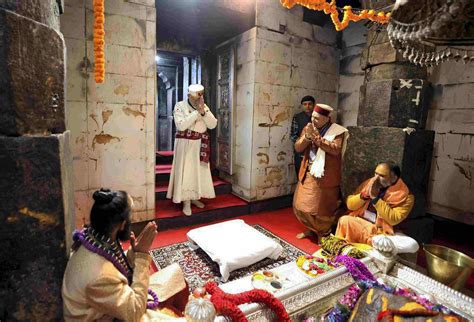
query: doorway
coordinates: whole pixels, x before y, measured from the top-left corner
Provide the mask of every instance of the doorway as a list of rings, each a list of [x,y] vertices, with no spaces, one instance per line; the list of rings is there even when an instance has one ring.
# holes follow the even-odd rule
[[[156,112],[157,118],[156,122],[157,126],[156,139],[157,151],[172,151],[174,148],[174,142],[175,126],[173,120],[173,110],[176,103],[186,98],[189,84],[201,83],[201,61],[199,56],[189,56],[176,53],[162,51],[158,51],[156,56],[157,70],[157,97]]]

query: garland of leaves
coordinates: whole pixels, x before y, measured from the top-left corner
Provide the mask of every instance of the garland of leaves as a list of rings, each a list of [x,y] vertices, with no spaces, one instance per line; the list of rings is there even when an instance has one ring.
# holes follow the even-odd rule
[[[298,4],[312,10],[322,11],[326,14],[329,14],[335,26],[337,31],[341,31],[347,27],[350,21],[356,22],[365,19],[381,24],[386,24],[390,19],[392,13],[377,12],[373,10],[362,10],[355,14],[351,6],[345,6],[341,9],[336,6],[336,0],[331,0],[330,2],[326,2],[326,0],[280,0],[281,4],[290,10],[294,5]],[[342,22],[339,18],[339,10],[344,12]]]
[[[104,48],[105,40],[104,42],[105,35],[104,22],[105,24],[104,4],[104,0],[93,0],[94,22],[93,33],[93,37],[95,69],[95,79],[96,83],[103,83],[105,79],[105,59]]]

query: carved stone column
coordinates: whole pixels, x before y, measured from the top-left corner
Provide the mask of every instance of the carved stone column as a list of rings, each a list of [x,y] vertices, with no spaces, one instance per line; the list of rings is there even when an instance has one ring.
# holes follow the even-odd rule
[[[69,150],[69,132],[65,131],[64,107],[65,84],[65,44],[59,29],[59,15],[62,10],[61,0],[0,0],[0,201],[0,257],[2,261],[0,272],[0,321],[62,321],[61,283],[67,259],[67,250],[73,226],[73,194],[71,172],[72,162]]]

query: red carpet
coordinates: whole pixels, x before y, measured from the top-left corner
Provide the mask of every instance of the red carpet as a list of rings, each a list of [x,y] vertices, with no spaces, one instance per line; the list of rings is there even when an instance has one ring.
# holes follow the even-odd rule
[[[202,199],[201,201],[207,205],[204,209],[200,209],[194,206],[192,208],[193,214],[201,212],[210,210],[230,207],[247,205],[247,202],[231,194],[222,194],[224,195],[219,195],[214,199]],[[165,200],[157,200],[156,203],[155,218],[170,218],[174,217],[183,216],[182,209],[182,204],[174,204],[171,200],[167,199]]]
[[[296,234],[304,230],[304,226],[299,223],[295,217],[291,208],[285,208],[275,211],[271,211],[251,214],[235,218],[243,219],[248,224],[259,224],[276,235],[304,251],[311,254],[318,250],[320,247],[308,239],[299,240],[295,238]],[[178,229],[159,232],[157,237],[153,243],[152,249],[176,243],[185,241],[187,232],[192,229],[207,225],[203,224]],[[454,249],[458,249],[468,255],[472,256],[473,249],[469,249],[469,244],[460,243],[455,240],[443,238],[446,236],[437,235],[433,240],[432,243],[446,246]],[[426,266],[423,250],[420,248],[417,264],[425,268]],[[466,288],[470,290],[474,290],[474,272],[466,283]]]
[[[156,182],[155,191],[156,192],[163,192],[167,191],[168,186],[168,182]],[[213,177],[213,183],[214,187],[227,184],[229,183],[217,177]]]
[[[234,218],[232,219],[243,219],[248,225],[259,224],[276,235],[304,251],[311,254],[318,250],[319,246],[307,239],[299,240],[294,236],[303,231],[304,226],[299,223],[295,217],[291,208],[286,208],[275,211],[264,212],[246,215]],[[186,241],[186,233],[190,230],[199,227],[219,222],[226,221],[222,220],[206,224],[197,225],[178,229],[159,232],[157,237],[153,243],[152,249],[181,242]]]

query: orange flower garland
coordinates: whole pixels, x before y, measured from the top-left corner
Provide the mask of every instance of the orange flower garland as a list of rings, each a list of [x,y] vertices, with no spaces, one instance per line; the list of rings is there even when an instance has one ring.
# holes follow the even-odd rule
[[[335,26],[337,31],[341,31],[347,27],[350,21],[356,22],[363,19],[367,19],[380,24],[386,24],[390,19],[391,13],[378,12],[378,13],[373,10],[363,10],[358,14],[353,13],[351,5],[343,7],[344,13],[342,21],[339,20],[339,14],[337,10],[336,1],[326,2],[326,0],[279,0],[284,7],[291,9],[294,5],[298,4],[312,10],[322,11],[326,14],[329,14]]]
[[[105,35],[104,24],[105,20],[104,9],[104,0],[93,0],[94,17],[93,40],[94,49],[95,65],[95,79],[96,83],[103,83],[105,78],[105,67],[104,42]]]

